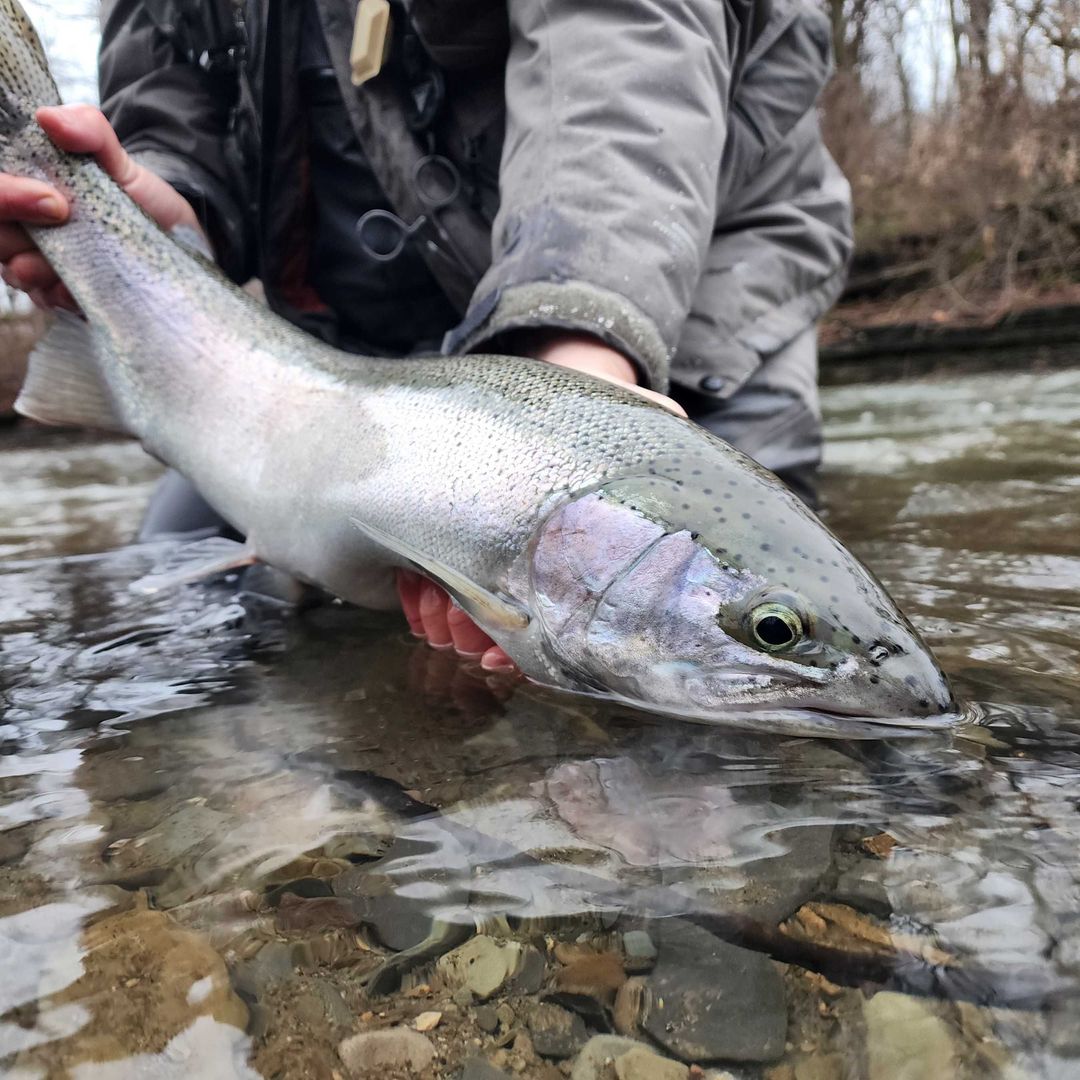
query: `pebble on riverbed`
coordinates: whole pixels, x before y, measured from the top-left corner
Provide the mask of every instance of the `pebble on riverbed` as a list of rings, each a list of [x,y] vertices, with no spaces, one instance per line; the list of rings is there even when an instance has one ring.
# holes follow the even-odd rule
[[[338,1046],[339,1056],[351,1075],[358,1078],[376,1078],[384,1076],[391,1072],[405,1070],[420,1072],[432,1064],[436,1056],[435,1047],[425,1035],[406,1027],[396,1027],[383,1030],[361,1033],[345,1039]]]

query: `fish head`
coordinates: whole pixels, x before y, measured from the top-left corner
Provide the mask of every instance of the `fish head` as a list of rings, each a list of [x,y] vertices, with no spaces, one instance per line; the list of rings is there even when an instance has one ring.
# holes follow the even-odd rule
[[[748,467],[744,459],[709,483],[655,473],[615,480],[566,502],[546,519],[531,552],[532,605],[542,629],[550,662],[570,685],[652,710],[699,720],[790,732],[874,737],[949,726],[956,719],[953,695],[933,655],[878,581],[805,506],[764,470]]]

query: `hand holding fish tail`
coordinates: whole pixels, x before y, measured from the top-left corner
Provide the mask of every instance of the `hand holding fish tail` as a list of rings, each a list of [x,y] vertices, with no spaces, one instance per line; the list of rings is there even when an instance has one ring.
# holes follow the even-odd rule
[[[127,194],[167,231],[179,226],[200,229],[193,207],[175,189],[128,156],[102,112],[90,105],[44,106],[37,111],[36,119],[55,145],[66,151],[92,155],[105,172],[115,180]],[[23,225],[61,225],[71,213],[67,199],[59,190],[39,180],[0,173],[0,263],[3,279],[11,286],[27,292],[39,307],[76,309],[70,294],[30,237]]]

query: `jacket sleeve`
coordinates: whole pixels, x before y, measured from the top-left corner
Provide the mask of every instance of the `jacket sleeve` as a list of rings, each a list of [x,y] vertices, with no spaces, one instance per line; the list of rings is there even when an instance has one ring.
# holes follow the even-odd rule
[[[186,59],[151,13],[151,3],[143,0],[103,0],[101,13],[102,35],[99,57],[99,90],[103,109],[127,151],[141,164],[166,180],[191,202],[212,243],[217,261],[233,280],[244,281],[250,276],[241,197],[227,162],[229,110],[228,99],[211,74]],[[158,1],[152,8],[167,14],[168,5]]]
[[[661,391],[667,387],[668,369],[701,274],[716,213],[718,171],[725,142],[734,35],[728,4],[713,0],[509,0],[511,44],[506,76],[507,127],[500,171],[500,207],[492,233],[492,265],[479,284],[465,319],[446,344],[455,351],[477,348],[511,329],[559,326],[592,332],[631,357],[647,384]]]

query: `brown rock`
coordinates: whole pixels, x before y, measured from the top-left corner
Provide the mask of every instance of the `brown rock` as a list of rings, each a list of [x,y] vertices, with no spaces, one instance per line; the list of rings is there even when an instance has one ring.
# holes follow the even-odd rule
[[[860,841],[859,847],[868,854],[880,859],[886,859],[898,842],[888,833],[883,832],[871,837],[867,837]]]
[[[302,898],[292,893],[283,893],[276,917],[277,928],[284,932],[317,930],[354,927],[361,921],[352,905],[347,901],[337,897]]]
[[[557,989],[563,992],[583,994],[594,997],[606,1004],[612,1004],[619,988],[625,983],[627,978],[621,958],[617,954],[609,952],[582,957],[556,972],[554,981]]]
[[[912,936],[895,934],[871,918],[843,904],[814,902],[803,905],[792,917],[780,926],[781,932],[791,938],[828,946],[858,955],[879,957],[886,961],[894,959],[897,953],[911,953],[931,964],[949,966],[956,963],[955,957],[938,948],[927,940]]]
[[[645,980],[639,976],[627,980],[617,991],[613,1011],[614,1028],[619,1034],[630,1036],[636,1034],[643,1011],[646,988]]]
[[[19,1064],[51,1075],[62,1075],[84,1061],[106,1062],[156,1052],[203,1017],[243,1030],[248,1020],[248,1009],[233,991],[224,962],[201,934],[182,928],[163,912],[146,909],[143,897],[140,906],[99,919],[83,931],[81,946],[83,973],[76,981],[42,1001],[42,1012],[76,1004],[87,1010],[89,1019],[73,1036],[57,1039],[29,1053]]]

